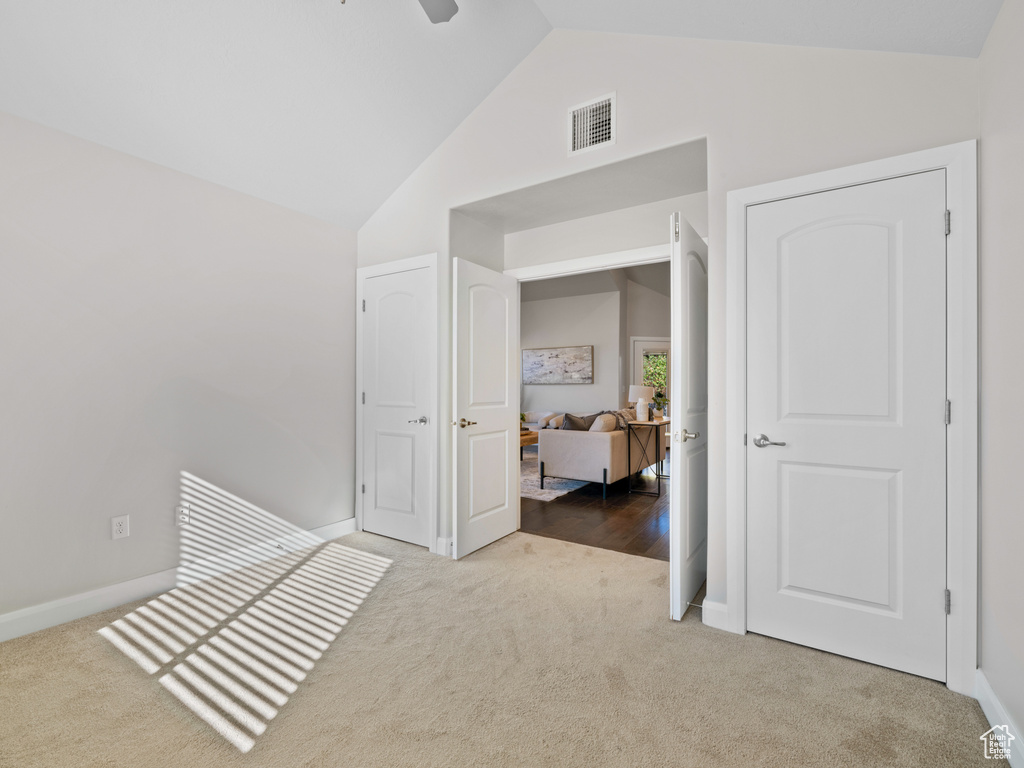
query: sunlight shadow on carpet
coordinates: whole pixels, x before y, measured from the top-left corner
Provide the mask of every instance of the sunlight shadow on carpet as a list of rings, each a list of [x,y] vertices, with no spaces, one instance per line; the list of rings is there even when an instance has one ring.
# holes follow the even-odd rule
[[[391,565],[390,560],[318,538],[188,473],[182,473],[182,500],[190,505],[193,519],[182,531],[178,586],[98,631],[102,635],[163,687],[243,753],[248,751],[335,639]]]

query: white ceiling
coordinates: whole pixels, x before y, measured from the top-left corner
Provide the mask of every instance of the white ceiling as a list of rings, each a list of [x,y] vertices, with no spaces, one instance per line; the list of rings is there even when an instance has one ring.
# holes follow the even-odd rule
[[[742,41],[803,46],[977,57],[1004,0],[533,0],[555,28]]]
[[[464,2],[451,23],[432,25],[416,0],[256,0],[0,0],[0,110],[351,228],[357,228],[549,32],[550,25],[531,2]]]
[[[0,109],[10,113],[349,228],[357,228],[539,42],[552,27],[967,56],[977,56],[1002,0],[511,0],[460,0],[460,12],[447,24],[431,25],[415,0],[219,0],[0,0]]]

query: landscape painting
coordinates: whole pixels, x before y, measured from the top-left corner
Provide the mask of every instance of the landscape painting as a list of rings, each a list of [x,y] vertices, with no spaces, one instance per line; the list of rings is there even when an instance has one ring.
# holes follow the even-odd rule
[[[523,384],[593,384],[593,346],[576,346],[571,347],[528,349],[522,351],[522,366]]]

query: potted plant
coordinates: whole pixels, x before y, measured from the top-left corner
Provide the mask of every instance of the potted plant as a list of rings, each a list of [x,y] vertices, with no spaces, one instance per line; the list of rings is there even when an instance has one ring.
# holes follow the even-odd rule
[[[656,392],[652,400],[653,410],[652,414],[654,419],[660,419],[664,417],[665,407],[668,404],[669,400],[663,392]]]

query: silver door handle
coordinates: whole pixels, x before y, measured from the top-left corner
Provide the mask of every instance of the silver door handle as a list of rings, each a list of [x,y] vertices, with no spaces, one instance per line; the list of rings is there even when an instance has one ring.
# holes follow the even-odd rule
[[[757,447],[761,448],[769,446],[785,446],[787,442],[772,442],[765,434],[758,434],[753,439],[753,444]]]
[[[452,422],[452,426],[458,426],[461,428],[465,428],[468,426],[476,425],[478,423],[473,421],[468,421],[464,418],[460,418],[459,422]]]
[[[413,424],[417,424],[426,425],[428,422],[428,418],[425,416],[421,416],[420,418],[408,421],[408,423]]]
[[[694,440],[700,437],[700,432],[692,433],[688,433],[684,427],[681,436],[684,443],[688,440]]]

